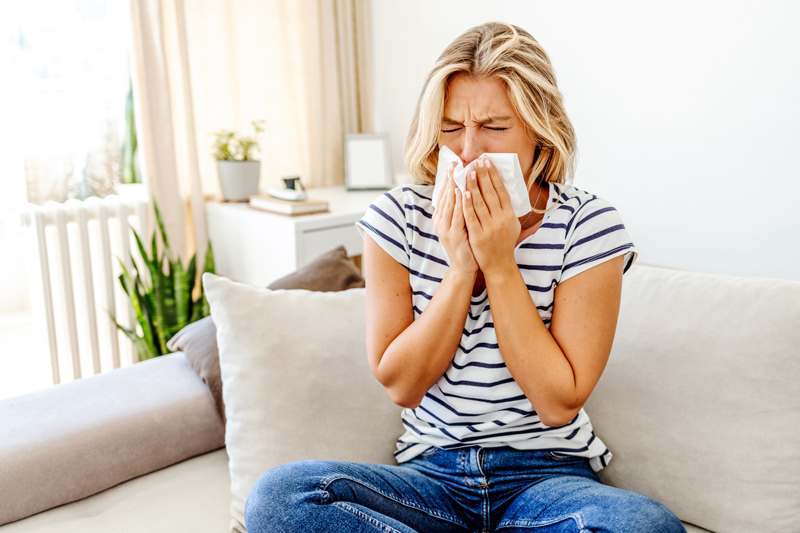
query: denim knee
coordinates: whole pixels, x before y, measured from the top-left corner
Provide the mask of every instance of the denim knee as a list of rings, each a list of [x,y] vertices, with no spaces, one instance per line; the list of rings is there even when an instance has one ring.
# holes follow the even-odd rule
[[[633,493],[628,493],[627,506],[621,505],[617,510],[616,516],[619,522],[615,527],[620,531],[630,532],[649,531],[661,533],[686,533],[684,526],[675,514],[662,504],[644,495]]]
[[[651,530],[661,533],[686,533],[686,530],[679,518],[664,505],[652,499],[644,497],[648,501],[642,505],[641,512],[647,516],[647,521],[656,528]]]
[[[323,461],[298,461],[277,466],[264,473],[256,482],[250,492],[245,507],[245,524],[248,530],[258,531],[262,530],[261,526],[269,525],[273,526],[284,521],[288,518],[285,511],[302,503],[310,504],[322,503],[318,492],[320,481],[327,473]]]

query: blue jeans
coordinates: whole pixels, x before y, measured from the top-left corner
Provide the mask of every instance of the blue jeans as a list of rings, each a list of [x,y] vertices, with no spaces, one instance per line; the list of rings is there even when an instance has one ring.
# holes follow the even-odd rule
[[[248,533],[269,532],[359,533],[363,532],[420,533],[524,532],[553,533],[602,532],[625,533],[686,532],[681,523],[666,507],[645,496],[601,484],[585,459],[538,451],[519,451],[508,448],[474,448],[448,450],[434,449],[400,466],[321,461],[302,461],[283,465],[266,472],[253,487],[244,510]]]

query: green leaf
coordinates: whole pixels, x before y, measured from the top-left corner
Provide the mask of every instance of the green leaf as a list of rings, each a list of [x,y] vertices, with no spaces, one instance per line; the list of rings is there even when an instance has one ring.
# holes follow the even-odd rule
[[[150,272],[151,280],[154,279],[153,271],[157,268],[155,262],[156,250],[155,245],[154,241],[151,250],[153,254],[153,259],[148,255],[141,239],[136,231],[132,229],[142,261],[144,262]],[[131,258],[134,265],[137,263]]]
[[[186,272],[187,292],[188,293],[186,314],[187,322],[190,323],[194,321],[193,316],[195,306],[194,293],[197,280],[196,253],[191,258]]]
[[[121,325],[111,316],[117,328],[121,330],[132,341],[133,341],[136,348],[138,361],[141,361],[155,357],[156,355],[153,351],[151,346],[143,338],[139,337],[135,331],[126,328]]]
[[[153,329],[146,303],[146,298],[142,296],[140,289],[143,288],[137,269],[135,275],[131,275],[124,263],[120,260],[119,262],[122,268],[122,274],[118,277],[126,293],[130,298],[137,322],[140,326],[142,330],[142,337],[136,336],[153,348]],[[125,329],[117,324],[120,329]],[[134,268],[136,269],[135,263]]]
[[[154,197],[153,199],[154,209],[158,227],[161,235],[163,246],[164,244],[164,251],[170,261],[175,260],[172,258],[171,249],[169,243],[162,216]]]
[[[162,272],[161,268],[157,268],[154,280],[153,292],[153,296],[155,311],[153,319],[158,342],[156,346],[159,355],[169,352],[166,346],[167,341],[166,334],[167,321],[165,319],[165,300],[166,296],[165,289],[165,277]]]
[[[209,241],[206,252],[204,264],[204,268],[203,272],[206,272],[214,274],[215,272],[215,265],[214,256],[211,243]]]
[[[129,78],[129,90],[126,98],[125,107],[125,137],[122,148],[121,159],[121,183],[139,183],[140,181],[137,171],[136,162],[136,155],[138,144],[136,133],[133,96],[132,83]]]
[[[180,262],[173,263],[173,276],[174,300],[176,319],[175,323],[181,328],[187,324],[190,318],[188,309],[191,299],[191,295],[188,291],[188,285],[187,274],[184,270]]]

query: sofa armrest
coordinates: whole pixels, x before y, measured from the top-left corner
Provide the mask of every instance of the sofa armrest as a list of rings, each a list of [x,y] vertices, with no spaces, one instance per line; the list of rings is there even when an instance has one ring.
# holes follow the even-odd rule
[[[30,394],[0,401],[0,502],[0,524],[18,520],[39,512],[92,495],[123,482],[224,446],[224,427],[208,389],[188,364],[182,353],[175,353]]]

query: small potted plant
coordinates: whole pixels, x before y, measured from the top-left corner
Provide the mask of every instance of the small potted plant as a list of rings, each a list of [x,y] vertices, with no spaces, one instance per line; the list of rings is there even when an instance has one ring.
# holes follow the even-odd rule
[[[228,130],[222,130],[216,133],[213,145],[214,151],[214,157],[217,161],[218,174],[223,198],[228,201],[247,201],[249,197],[259,192],[260,161],[254,159],[257,155],[259,148],[258,136],[264,131],[263,120],[251,122],[255,133],[251,136],[247,136]]]

